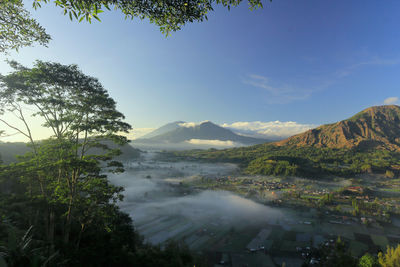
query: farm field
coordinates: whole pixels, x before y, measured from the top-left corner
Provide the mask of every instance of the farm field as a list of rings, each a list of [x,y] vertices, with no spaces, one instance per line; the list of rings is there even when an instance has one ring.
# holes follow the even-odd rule
[[[215,263],[222,261],[230,266],[242,266],[245,262],[250,266],[277,266],[285,262],[287,266],[301,266],[303,259],[302,254],[321,245],[333,242],[339,235],[348,245],[348,251],[355,256],[359,256],[368,251],[372,253],[380,249],[384,250],[387,245],[395,245],[399,240],[389,234],[394,232],[392,227],[386,230],[363,226],[355,223],[342,225],[329,223],[328,221],[318,222],[311,212],[305,212],[289,210],[284,210],[284,216],[274,221],[257,222],[251,223],[245,219],[235,221],[234,225],[229,221],[216,217],[207,222],[194,222],[187,218],[181,217],[154,217],[154,223],[150,225],[148,221],[138,222],[136,226],[151,244],[161,244],[169,239],[186,243],[192,249],[207,254],[213,254]],[[306,213],[310,217],[303,217]],[[305,222],[312,222],[306,225]],[[220,258],[215,260],[215,256]]]

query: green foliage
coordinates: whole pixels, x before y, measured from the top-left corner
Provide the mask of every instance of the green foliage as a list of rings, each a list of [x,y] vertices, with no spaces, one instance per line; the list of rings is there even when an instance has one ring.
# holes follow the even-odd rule
[[[169,35],[170,32],[180,30],[184,25],[195,21],[199,22],[207,20],[207,15],[212,11],[214,5],[222,5],[229,9],[240,4],[244,0],[180,0],[174,1],[144,0],[100,0],[33,0],[33,6],[35,9],[40,8],[42,3],[48,3],[52,2],[63,10],[64,15],[68,14],[71,20],[75,19],[79,21],[85,20],[91,23],[92,19],[100,21],[100,14],[107,10],[113,9],[121,11],[125,18],[133,19],[138,18],[142,20],[147,19],[152,23],[156,24],[164,34]],[[29,12],[24,8],[22,0],[2,0],[0,3],[0,52],[8,52],[8,50],[17,50],[22,47],[33,45],[35,43],[46,46],[51,38],[39,24],[37,21],[31,18]],[[250,9],[257,9],[263,6],[262,0],[247,0]]]
[[[260,145],[222,150],[210,150],[204,151],[198,150],[178,152],[174,152],[171,156],[187,159],[194,158],[209,161],[215,161],[239,163],[246,173],[251,174],[276,175],[290,176],[292,175],[308,177],[317,177],[333,175],[342,176],[351,176],[369,171],[379,173],[384,173],[393,165],[398,165],[400,162],[400,153],[381,150],[374,150],[338,149],[315,147],[310,146],[306,147],[278,146],[271,144],[264,144]]]
[[[38,61],[31,70],[13,62],[9,63],[16,71],[1,77],[0,101],[2,105],[2,112],[14,112],[25,127],[17,127],[13,122],[0,119],[5,125],[21,133],[30,140],[31,151],[20,157],[18,162],[2,168],[2,176],[15,178],[26,192],[27,200],[40,206],[36,214],[41,217],[44,236],[51,247],[55,245],[55,236],[57,231],[62,233],[64,245],[72,242],[78,247],[87,228],[93,226],[98,218],[106,218],[118,200],[122,200],[122,188],[111,185],[103,171],[122,171],[122,164],[111,159],[120,154],[119,149],[111,149],[104,141],[108,140],[122,145],[127,142],[126,138],[115,134],[130,129],[130,125],[123,122],[124,116],[115,109],[116,104],[108,95],[106,91],[96,79],[85,75],[74,65],[65,66],[57,63],[42,62]],[[36,109],[33,115],[41,117],[44,121],[43,126],[52,130],[54,136],[40,142],[35,141],[29,126],[29,119],[24,116],[22,105],[30,106],[32,110]],[[101,148],[105,153],[89,154],[92,148]],[[79,230],[77,235],[72,233],[77,226]],[[106,228],[107,224],[96,226]],[[75,240],[70,240],[70,236],[75,236]],[[108,162],[107,166],[101,162]]]
[[[343,266],[350,267],[357,267],[358,260],[352,257],[346,250],[346,245],[344,241],[339,237],[338,237],[334,245],[335,246],[321,246],[316,250],[311,252],[311,256],[309,257],[319,258],[321,259],[318,266],[331,267]]]
[[[123,121],[124,115],[116,110],[116,104],[97,79],[85,75],[74,65],[67,66],[56,63],[37,61],[32,69],[26,68],[15,62],[9,62],[15,71],[6,76],[0,76],[0,115],[12,111],[23,126],[22,128],[14,121],[8,121],[0,117],[0,122],[24,135],[30,142],[28,152],[18,157],[18,161],[7,165],[0,165],[0,248],[0,264],[5,262],[10,266],[190,266],[197,265],[196,260],[185,246],[171,242],[165,248],[155,247],[143,243],[143,239],[135,232],[129,215],[121,212],[116,203],[122,199],[122,188],[110,184],[105,173],[123,171],[123,164],[113,159],[121,153],[117,146],[127,144],[126,138],[117,134],[130,129],[130,125]],[[25,115],[22,106],[26,106],[44,121],[43,126],[51,130],[53,135],[46,140],[36,141],[29,126],[30,120]]]
[[[121,11],[126,18],[133,19],[133,18],[146,19],[160,27],[160,29],[163,33],[168,35],[172,31],[176,31],[181,29],[186,23],[190,23],[196,21],[200,22],[206,20],[208,15],[213,9],[213,5],[222,5],[229,9],[240,4],[244,0],[180,0],[174,1],[144,0],[103,0],[99,1],[95,0],[35,0],[34,5],[35,8],[40,7],[42,3],[47,3],[52,2],[57,6],[63,9],[64,15],[68,14],[70,19],[75,19],[79,21],[85,20],[90,22],[94,19],[100,21],[99,15],[106,10],[112,9]],[[255,9],[263,6],[262,0],[247,0],[250,9]]]
[[[361,257],[357,266],[360,267],[379,267],[378,262],[377,264],[377,259],[368,253],[367,253]]]
[[[39,24],[35,20],[31,18],[29,12],[24,9],[22,0],[2,0],[0,3],[0,53],[6,52],[9,50],[17,50],[22,47],[26,46],[30,46],[36,43],[46,46],[51,38]]]
[[[8,266],[45,266],[49,263],[56,257],[58,253],[54,253],[46,258],[46,248],[40,245],[43,245],[43,241],[34,240],[33,235],[33,226],[29,227],[29,228],[23,235],[19,237],[17,232],[15,228],[10,226],[8,230],[8,242],[0,248],[0,255],[6,261]]]
[[[333,201],[333,195],[332,193],[329,193],[325,194],[320,200],[319,206],[320,204],[320,206],[324,206],[328,204],[331,204]]]
[[[153,266],[180,267],[189,266],[203,266],[202,262],[195,258],[189,250],[185,244],[170,241],[165,244],[164,250],[157,246],[146,246],[138,250],[136,261],[138,266],[150,267]]]
[[[261,158],[251,161],[248,166],[246,170],[247,173],[254,174],[270,175],[279,176],[295,176],[297,173],[297,169],[298,167],[294,164],[290,164],[290,162],[286,161],[280,161],[272,160],[267,157],[263,157],[265,158]]]
[[[400,243],[396,248],[387,246],[387,250],[385,254],[384,255],[381,251],[378,255],[378,260],[379,264],[383,267],[395,267],[400,266]]]

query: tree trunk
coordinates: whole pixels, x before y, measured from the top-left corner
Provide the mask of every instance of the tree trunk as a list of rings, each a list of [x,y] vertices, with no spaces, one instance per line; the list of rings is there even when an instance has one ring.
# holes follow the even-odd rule
[[[49,240],[48,240],[50,244],[50,253],[54,253],[54,246],[55,228],[55,214],[53,209],[50,209],[49,216]]]
[[[64,239],[64,244],[68,244],[69,242],[70,233],[71,225],[72,213],[71,215],[72,209],[72,199],[71,197],[70,202],[68,208],[68,210],[65,224]]]
[[[81,229],[79,233],[78,240],[76,245],[76,249],[78,252],[79,248],[81,239],[85,228],[85,224],[82,223],[81,225]]]

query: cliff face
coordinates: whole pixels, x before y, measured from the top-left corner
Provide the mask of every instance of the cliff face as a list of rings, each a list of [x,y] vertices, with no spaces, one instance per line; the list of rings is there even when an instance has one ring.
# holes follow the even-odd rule
[[[395,105],[388,105],[386,106],[377,106],[368,108],[348,119],[332,124],[324,125],[281,141],[274,144],[281,146],[286,145],[293,146],[311,146],[337,148],[369,148],[386,149],[392,151],[400,151],[400,107]]]

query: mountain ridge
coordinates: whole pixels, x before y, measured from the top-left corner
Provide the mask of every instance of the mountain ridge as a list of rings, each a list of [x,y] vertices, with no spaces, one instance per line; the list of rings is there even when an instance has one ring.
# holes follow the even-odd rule
[[[394,105],[386,105],[382,106],[377,106],[369,107],[349,118],[335,123],[323,125],[300,134],[295,135],[284,140],[273,143],[278,146],[292,146],[296,147],[303,146],[309,146],[335,148],[345,148],[350,149],[354,148],[367,149],[373,148],[384,149],[391,151],[400,151],[400,106]]]

